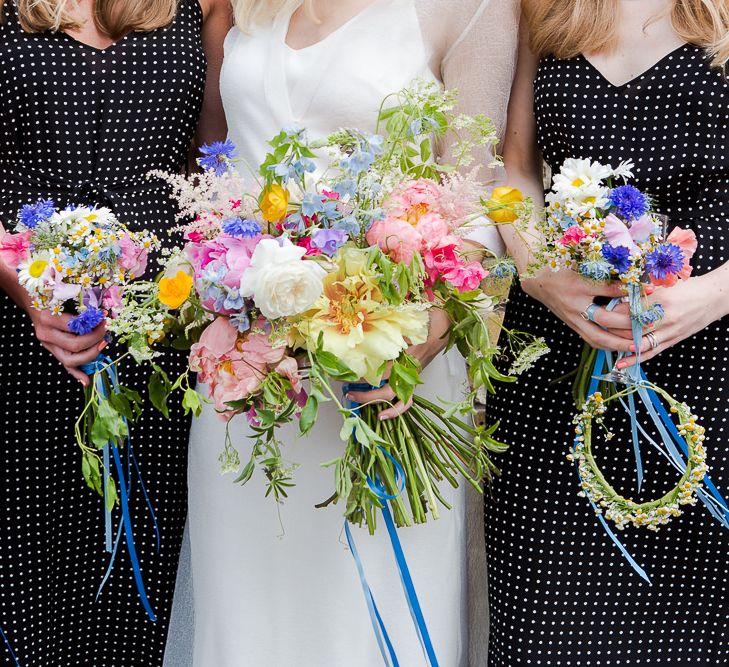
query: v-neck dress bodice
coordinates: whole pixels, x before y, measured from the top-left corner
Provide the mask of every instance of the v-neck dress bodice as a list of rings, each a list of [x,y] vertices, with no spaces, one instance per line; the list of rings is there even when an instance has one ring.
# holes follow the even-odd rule
[[[302,49],[292,49],[286,42],[290,19],[296,4],[280,14],[275,21],[247,35],[234,27],[226,39],[225,59],[221,76],[221,87],[231,138],[238,148],[240,156],[255,165],[262,160],[267,150],[266,142],[284,126],[295,123],[306,127],[311,137],[321,137],[345,125],[373,131],[380,102],[387,94],[398,91],[416,78],[436,79],[428,65],[428,57],[414,3],[410,0],[377,0],[321,41]]]

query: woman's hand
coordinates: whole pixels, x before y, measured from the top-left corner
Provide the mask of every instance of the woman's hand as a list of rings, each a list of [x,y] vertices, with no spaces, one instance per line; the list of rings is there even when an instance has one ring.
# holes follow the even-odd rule
[[[67,314],[59,316],[53,315],[46,311],[39,311],[29,308],[28,313],[33,323],[36,335],[42,346],[50,352],[63,366],[67,372],[87,387],[90,382],[89,377],[80,370],[80,366],[92,362],[107,345],[104,339],[106,328],[103,323],[90,333],[83,336],[78,336],[70,332],[67,325],[72,316]]]
[[[631,323],[629,315],[623,312],[608,312],[603,306],[594,310],[594,322],[586,320],[582,315],[597,296],[613,298],[622,297],[624,293],[620,285],[613,283],[599,283],[586,280],[573,271],[567,270],[553,272],[548,269],[543,269],[534,278],[522,280],[522,287],[526,293],[543,304],[594,348],[615,351],[630,352],[630,337],[625,337],[622,332],[631,330]]]
[[[729,314],[729,269],[720,269],[708,274],[683,280],[668,288],[658,287],[648,299],[649,304],[659,303],[663,308],[666,316],[651,330],[658,345],[652,350],[649,338],[643,337],[640,353],[641,361],[649,360],[669,348],[699,332],[717,320]],[[622,369],[635,365],[637,358],[634,353],[618,362],[618,368]],[[631,342],[629,351],[635,353],[635,347]]]
[[[451,326],[450,318],[444,311],[438,308],[432,308],[430,312],[430,323],[428,339],[423,344],[411,347],[407,352],[412,356],[418,359],[423,369],[427,367],[433,360],[446,346],[448,339],[448,332]],[[378,402],[384,402],[391,403],[396,400],[396,395],[388,383],[380,388],[365,392],[359,392],[353,391],[348,394],[348,399],[359,404]],[[406,412],[412,405],[412,400],[405,403],[398,400],[390,407],[380,412],[379,419],[383,421],[395,418]]]

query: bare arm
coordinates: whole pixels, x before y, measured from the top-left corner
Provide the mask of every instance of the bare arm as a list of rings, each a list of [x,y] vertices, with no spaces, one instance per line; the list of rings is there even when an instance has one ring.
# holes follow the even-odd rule
[[[227,129],[220,91],[220,74],[223,61],[225,38],[232,26],[232,10],[229,0],[202,0],[201,4],[205,15],[202,37],[204,50],[208,63],[205,93],[201,116],[197,131],[196,140],[199,145],[225,139],[227,133]]]

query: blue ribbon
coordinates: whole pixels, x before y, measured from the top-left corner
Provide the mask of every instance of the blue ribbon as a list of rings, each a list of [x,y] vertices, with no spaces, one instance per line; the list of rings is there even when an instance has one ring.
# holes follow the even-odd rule
[[[16,667],[21,667],[21,665],[12,648],[12,647],[3,630],[0,626],[0,633],[7,647],[9,652],[15,663]]]
[[[417,634],[425,655],[431,667],[438,667],[438,662],[430,635],[396,527],[388,503],[398,497],[405,490],[406,476],[402,467],[384,448],[380,447],[385,456],[393,463],[398,491],[395,495],[389,494],[384,484],[377,478],[367,478],[369,487],[382,503],[382,511],[398,569],[401,582]],[[358,553],[347,521],[345,519],[345,533],[360,576],[373,627],[385,665],[389,667],[391,663],[396,667],[399,663],[374,599],[371,589],[366,579],[364,568]],[[375,388],[370,385],[362,384],[347,384],[342,388],[345,396],[351,391],[369,391]],[[356,414],[361,406],[351,400],[349,404]]]
[[[146,612],[152,621],[157,620],[146,592],[134,539],[133,526],[129,509],[129,499],[132,488],[132,462],[153,521],[157,540],[157,551],[161,549],[161,537],[154,510],[142,479],[141,473],[132,448],[131,436],[128,436],[126,449],[127,463],[127,474],[125,474],[118,448],[112,441],[104,446],[104,492],[105,514],[105,540],[107,552],[112,553],[108,567],[97,594],[98,599],[113,569],[122,532],[124,532],[129,556],[139,597]],[[94,376],[97,391],[102,398],[107,398],[107,391],[103,379],[103,374],[107,376],[115,394],[120,391],[115,365],[107,356],[99,355],[95,361],[82,367],[86,374]],[[112,544],[112,530],[111,513],[106,504],[110,471],[110,451],[112,455],[117,473],[122,512],[122,519],[118,529],[116,538]],[[130,432],[129,426],[125,418],[128,432]]]

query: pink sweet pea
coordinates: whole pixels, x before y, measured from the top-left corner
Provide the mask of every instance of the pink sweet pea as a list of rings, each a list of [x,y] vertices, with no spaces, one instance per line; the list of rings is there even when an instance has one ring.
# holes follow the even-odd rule
[[[623,221],[612,213],[605,218],[604,235],[608,243],[614,247],[622,246],[627,248],[632,252],[638,249],[638,243],[642,243],[648,240],[655,227],[655,223],[650,215],[645,215],[635,221],[628,227]]]
[[[655,285],[667,287],[671,287],[677,283],[679,278],[684,280],[689,278],[693,270],[690,262],[698,247],[698,243],[695,232],[691,230],[686,230],[676,226],[667,237],[667,242],[675,245],[679,247],[683,253],[684,261],[683,267],[679,273],[668,276],[662,280],[651,278],[651,282]]]
[[[583,229],[576,225],[567,229],[563,236],[559,241],[559,243],[565,246],[571,244],[579,244],[587,236]]]
[[[148,258],[148,250],[137,245],[128,234],[124,234],[120,240],[119,245],[121,249],[121,255],[118,260],[118,265],[136,277],[142,276],[146,269]]]
[[[120,286],[115,285],[103,291],[102,304],[103,309],[115,316],[121,310],[123,306],[122,291]]]
[[[18,266],[29,258],[30,254],[30,241],[32,232],[30,230],[17,234],[5,233],[0,240],[0,260],[13,270],[17,270]]]

